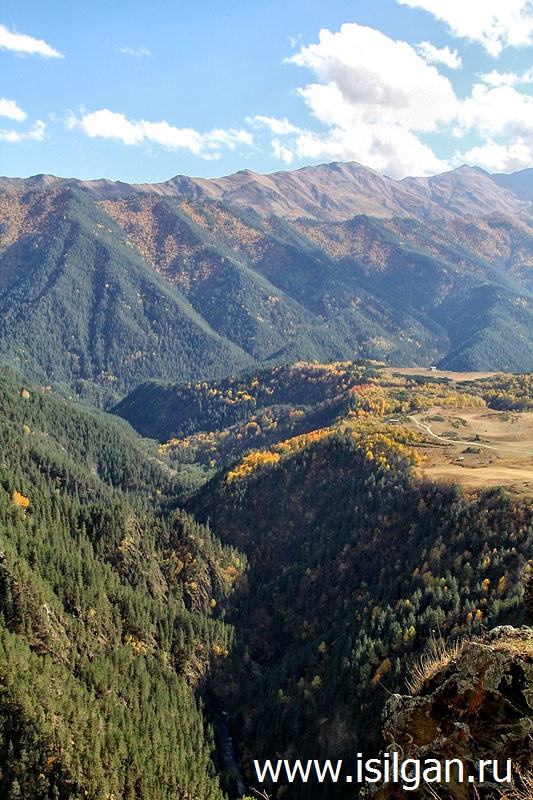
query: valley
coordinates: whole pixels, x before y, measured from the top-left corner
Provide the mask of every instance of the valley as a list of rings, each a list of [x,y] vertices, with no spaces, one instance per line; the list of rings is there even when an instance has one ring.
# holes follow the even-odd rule
[[[0,11],[0,790],[0,800],[533,800],[533,0],[372,0],[237,2],[56,2],[3,0]]]
[[[261,177],[246,171],[211,182],[179,176],[164,184],[140,186],[42,177],[0,180],[0,795],[19,800],[228,800],[257,789],[254,759],[351,759],[359,751],[371,758],[384,749],[381,715],[389,696],[410,695],[416,667],[497,627],[531,624],[529,590],[533,577],[533,327],[531,202],[522,173],[505,180],[467,167],[430,179],[390,180],[359,165],[335,164]],[[261,788],[272,800],[347,800],[346,785],[268,783]],[[461,702],[461,725],[475,721],[477,689],[469,687]],[[525,711],[523,728],[512,728],[520,765],[529,723]],[[518,671],[530,669],[527,642],[518,653]]]

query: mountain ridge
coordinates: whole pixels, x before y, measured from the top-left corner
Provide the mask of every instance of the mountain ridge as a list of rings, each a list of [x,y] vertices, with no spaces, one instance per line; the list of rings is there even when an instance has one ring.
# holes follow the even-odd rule
[[[398,182],[356,162],[334,162],[315,166],[308,166],[292,171],[280,171],[264,175],[245,169],[227,176],[209,179],[177,175],[164,182],[149,184],[132,184],[104,179],[86,181],[43,174],[24,179],[16,178],[0,178],[0,191],[52,188],[57,185],[78,187],[101,199],[117,199],[140,193],[145,193],[198,200],[220,200],[233,208],[262,217],[277,216],[289,219],[302,217],[335,221],[345,220],[362,213],[385,218],[412,217],[422,220],[450,219],[457,215],[503,213],[513,216],[530,215],[533,197],[530,187],[532,170],[528,169],[509,174],[492,175],[480,168],[463,165],[453,170],[430,177],[406,177]]]
[[[198,195],[204,184],[211,196],[189,197],[176,193],[176,182],[141,190],[120,183],[71,181],[45,176],[0,182],[0,356],[42,384],[69,387],[82,380],[92,397],[96,389],[114,403],[146,379],[209,380],[253,366],[366,358],[403,366],[432,364],[457,370],[530,371],[533,367],[533,226],[523,210],[528,204],[480,170],[465,167],[432,179],[413,179],[403,186],[359,165],[336,164],[260,178],[247,171],[225,179],[225,199],[214,198],[215,184],[205,180],[200,188],[191,178],[173,179]],[[374,205],[372,214],[352,213],[363,190]],[[517,172],[520,194],[527,195],[527,177]]]

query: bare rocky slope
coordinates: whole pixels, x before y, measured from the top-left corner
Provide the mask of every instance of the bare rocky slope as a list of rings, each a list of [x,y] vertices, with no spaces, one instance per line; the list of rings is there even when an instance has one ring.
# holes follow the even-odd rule
[[[479,168],[464,165],[452,171],[430,177],[411,177],[396,181],[356,162],[334,163],[263,175],[247,170],[216,179],[195,178],[179,175],[163,183],[134,185],[106,180],[80,181],[45,175],[24,179],[0,178],[0,189],[50,188],[57,185],[73,185],[86,190],[100,198],[112,199],[140,192],[200,200],[219,200],[237,210],[254,213],[262,217],[277,216],[290,219],[303,217],[324,220],[345,220],[358,214],[389,218],[395,216],[429,220],[447,219],[462,214],[480,215],[498,213],[515,216],[531,214],[532,196],[532,170],[525,170],[509,175],[492,175]]]

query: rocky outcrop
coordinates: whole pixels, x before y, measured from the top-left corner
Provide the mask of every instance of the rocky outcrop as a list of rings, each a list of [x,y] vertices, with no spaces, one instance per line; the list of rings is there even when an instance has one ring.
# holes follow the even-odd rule
[[[524,627],[519,630],[505,626],[493,630],[481,638],[468,641],[453,654],[442,651],[432,660],[427,658],[416,676],[417,694],[410,696],[393,695],[387,702],[383,717],[383,731],[390,762],[397,751],[396,760],[414,759],[420,761],[420,785],[413,789],[402,788],[401,781],[384,783],[375,786],[366,796],[378,800],[402,797],[455,799],[472,798],[531,797],[529,790],[520,780],[533,768],[533,629]],[[438,779],[437,762],[428,762],[427,782],[422,779],[426,759],[435,759],[443,766],[446,760],[457,759],[465,766],[461,782],[457,764],[451,764],[447,781]],[[484,781],[479,783],[479,767],[481,759],[492,762],[484,766]],[[507,775],[509,768],[516,786],[501,782]]]

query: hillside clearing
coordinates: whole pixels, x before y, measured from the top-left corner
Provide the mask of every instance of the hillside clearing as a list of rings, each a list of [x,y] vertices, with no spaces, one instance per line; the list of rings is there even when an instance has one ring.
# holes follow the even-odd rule
[[[511,491],[528,496],[533,496],[533,413],[514,413],[475,409],[446,409],[439,406],[410,417],[407,427],[419,431],[423,429],[427,434],[427,441],[417,449],[424,456],[423,473],[432,479],[452,479],[467,488],[477,489],[500,485]]]

